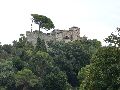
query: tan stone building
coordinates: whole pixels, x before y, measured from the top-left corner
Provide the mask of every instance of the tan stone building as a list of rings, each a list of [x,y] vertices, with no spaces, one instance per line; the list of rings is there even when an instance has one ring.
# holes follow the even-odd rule
[[[63,30],[55,29],[50,33],[45,33],[41,32],[40,37],[40,38],[45,40],[45,42],[48,41],[65,41],[66,43],[69,42],[77,40],[81,39],[80,38],[80,28],[74,26],[74,27],[69,28],[69,30]],[[26,31],[26,36],[28,41],[32,43],[34,45],[35,45],[37,41],[39,31],[38,33],[37,29],[36,31],[30,32],[31,31]]]

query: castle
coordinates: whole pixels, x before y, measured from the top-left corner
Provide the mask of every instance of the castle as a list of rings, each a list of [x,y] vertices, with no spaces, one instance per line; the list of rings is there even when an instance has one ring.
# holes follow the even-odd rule
[[[45,42],[50,41],[65,41],[66,43],[69,42],[77,40],[81,39],[80,38],[80,28],[74,26],[74,27],[69,28],[69,30],[63,30],[55,29],[50,33],[46,33],[40,32],[40,37],[42,40],[43,38]],[[27,40],[33,44],[34,45],[35,45],[37,41],[39,31],[38,33],[37,29],[36,31],[30,32],[31,31],[26,31],[26,36]]]

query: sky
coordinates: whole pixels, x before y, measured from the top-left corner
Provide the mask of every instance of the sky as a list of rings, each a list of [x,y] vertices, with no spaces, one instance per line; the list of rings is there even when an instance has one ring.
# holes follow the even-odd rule
[[[52,20],[54,24],[56,29],[68,29],[73,26],[76,26],[80,28],[80,35],[81,37],[85,35],[86,36],[90,39],[97,39],[103,42],[103,39],[107,37],[110,33],[115,31],[117,27],[120,27],[120,0],[0,0],[0,42],[3,44],[11,44],[13,40],[18,40],[20,36],[20,34],[24,34],[27,32],[25,31],[30,31],[31,27],[30,28],[31,20],[31,14],[37,14],[44,15],[48,17]],[[33,26],[33,30],[39,29],[38,28],[38,26],[34,24]]]

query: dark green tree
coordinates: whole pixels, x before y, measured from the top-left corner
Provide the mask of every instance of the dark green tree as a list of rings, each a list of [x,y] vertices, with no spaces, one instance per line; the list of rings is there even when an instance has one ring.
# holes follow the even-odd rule
[[[48,53],[39,51],[37,52],[35,53],[37,54],[33,54],[32,58],[30,60],[29,64],[31,69],[37,76],[42,78],[46,76],[47,73],[51,73],[50,72],[53,67],[53,59],[52,58]]]
[[[25,67],[27,66],[25,62],[24,61],[20,59],[21,58],[17,56],[12,58],[13,66],[15,70],[16,71],[20,71]]]
[[[28,42],[26,37],[23,35],[19,38],[19,41],[13,41],[12,55],[16,56],[14,57],[19,57],[22,61],[26,61],[30,59],[28,58],[31,58],[31,55],[34,50],[34,45],[33,47],[32,43]]]
[[[13,48],[11,44],[7,45],[9,44],[5,44],[2,46],[2,50],[3,50],[9,54],[13,53],[12,52],[12,48]]]
[[[86,66],[87,67],[82,68],[78,75],[78,77],[80,81],[80,90],[119,90],[120,88],[120,48],[119,50],[120,44],[120,30],[118,27],[115,33],[111,33],[111,35],[106,38],[105,37],[105,42],[109,43],[109,46],[108,47],[104,47],[100,48],[97,52],[93,57],[91,61],[90,65]]]
[[[21,86],[22,88],[22,90],[29,90],[29,87],[34,87],[34,84],[35,86],[38,82],[38,79],[36,75],[34,75],[34,74],[31,70],[27,69],[22,69],[24,70],[19,71],[15,74],[15,78],[16,86]]]
[[[110,46],[115,46],[120,47],[120,28],[117,27],[117,30],[113,33],[112,31],[111,35],[109,35],[106,39],[105,37],[105,42],[110,44]]]
[[[20,48],[27,50],[33,50],[34,48],[32,44],[33,43],[28,42],[26,37],[22,34],[23,35],[19,35],[21,36],[18,41],[14,40],[13,42],[13,46],[15,49]]]
[[[10,90],[11,90],[10,87],[14,86],[15,82],[14,81],[14,70],[12,61],[9,61],[5,60],[1,62],[0,63],[0,86],[1,86],[7,89],[8,87],[9,89]],[[14,90],[14,88],[12,89]]]
[[[0,59],[8,59],[12,57],[12,53],[13,47],[11,44],[3,44],[5,45],[0,45]]]
[[[46,51],[46,46],[44,40],[41,40],[40,35],[40,31],[41,27],[43,29],[49,30],[55,27],[54,26],[54,25],[50,18],[47,17],[42,15],[35,14],[31,14],[32,18],[33,16],[33,21],[36,22],[34,23],[39,25],[39,32],[37,40],[36,49],[37,51],[41,50],[42,51]]]
[[[69,89],[70,87],[70,86],[67,81],[67,77],[65,73],[57,69],[54,69],[54,71],[50,72],[45,78],[44,84],[45,90],[71,90]]]
[[[40,28],[46,29],[49,30],[55,27],[54,26],[54,25],[50,18],[47,17],[43,15],[33,14],[30,15],[33,17],[33,21],[37,24],[39,25],[39,34],[40,34]],[[38,36],[39,36],[39,35],[38,35]]]
[[[41,40],[38,36],[36,45],[35,49],[36,53],[37,51],[41,51],[46,52],[47,50],[46,45],[44,41],[45,40]]]
[[[77,76],[80,69],[84,66],[90,63],[90,54],[86,52],[82,46],[82,44],[81,44],[76,41],[74,42],[66,43],[62,42],[58,42],[54,44],[51,45],[51,48],[49,53],[51,54],[54,59],[54,61],[57,67],[58,66],[62,71],[66,72],[67,78],[68,76],[68,81],[71,85],[71,86],[75,87],[79,86],[79,82]]]
[[[84,78],[83,79],[83,81],[82,81],[80,86],[80,90],[119,90],[120,88],[120,50],[118,48],[112,47],[103,47],[102,49],[101,47],[92,59],[90,66],[86,66],[85,68],[81,69],[81,71],[79,75],[80,79]]]

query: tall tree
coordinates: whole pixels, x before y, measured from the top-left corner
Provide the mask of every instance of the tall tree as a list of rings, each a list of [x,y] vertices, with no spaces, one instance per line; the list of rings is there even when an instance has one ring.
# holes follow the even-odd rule
[[[32,19],[35,23],[36,24],[40,25],[39,26],[39,31],[37,41],[36,49],[37,51],[41,50],[39,51],[43,50],[41,51],[46,51],[45,48],[46,48],[45,45],[44,40],[41,40],[40,37],[40,30],[41,28],[46,30],[50,30],[50,29],[54,28],[54,25],[50,18],[47,17],[42,15],[35,14],[31,14],[31,16],[34,18]]]
[[[81,71],[78,75],[80,79],[83,79],[83,81],[82,81],[80,86],[80,90],[120,90],[120,50],[114,47],[102,47],[104,48],[100,48],[93,58],[92,57],[91,63],[88,67],[87,65],[86,67],[81,69]]]
[[[31,14],[32,18],[33,16],[33,21],[36,22],[34,23],[39,25],[39,35],[40,33],[40,28],[46,29],[49,30],[55,27],[54,26],[54,25],[50,18],[47,17],[42,15],[35,14]]]
[[[105,37],[105,42],[110,44],[111,45],[115,46],[120,47],[120,28],[117,27],[117,30],[113,33],[112,31],[111,35],[109,35],[106,39]]]
[[[110,45],[111,46],[105,47],[100,48],[97,52],[92,58],[90,65],[89,65],[84,68],[82,68],[78,75],[81,84],[80,85],[80,90],[120,90],[120,48],[119,50],[120,46],[120,28],[116,28],[118,29],[113,33],[111,33],[111,35],[106,38],[105,39],[106,42],[110,44]]]

